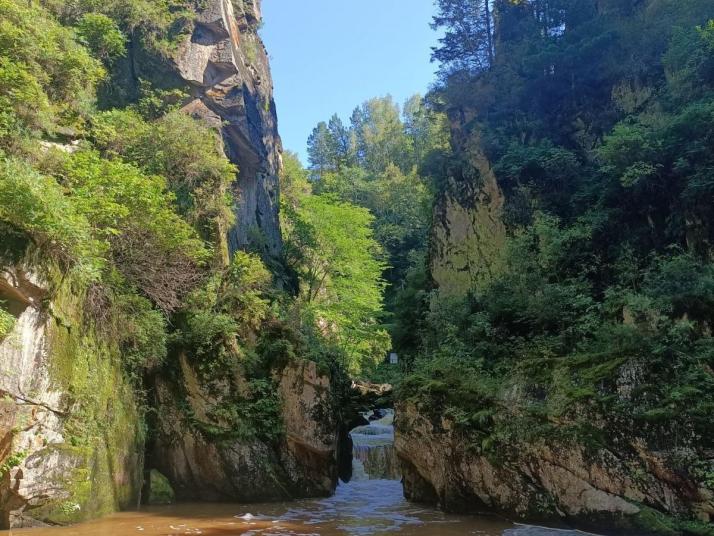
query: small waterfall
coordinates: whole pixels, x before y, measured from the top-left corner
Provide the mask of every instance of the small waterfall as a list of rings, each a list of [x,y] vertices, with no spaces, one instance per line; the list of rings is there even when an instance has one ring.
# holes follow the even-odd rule
[[[353,442],[353,480],[372,480],[376,479],[397,480],[401,478],[399,466],[394,446],[393,410],[384,410],[384,416],[368,425],[358,427],[352,430],[350,434]]]

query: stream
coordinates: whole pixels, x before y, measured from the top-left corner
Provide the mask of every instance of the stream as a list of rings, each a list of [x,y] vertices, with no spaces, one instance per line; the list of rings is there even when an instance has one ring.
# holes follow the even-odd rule
[[[392,411],[386,411],[380,418],[353,430],[353,480],[339,485],[335,494],[330,498],[270,504],[181,504],[159,507],[149,507],[137,512],[125,512],[73,527],[29,529],[0,531],[0,535],[57,536],[175,536],[192,535],[215,536],[367,536],[389,534],[408,536],[443,536],[470,535],[493,536],[584,536],[581,532],[516,525],[497,517],[448,515],[430,507],[409,503],[404,499],[393,442]]]

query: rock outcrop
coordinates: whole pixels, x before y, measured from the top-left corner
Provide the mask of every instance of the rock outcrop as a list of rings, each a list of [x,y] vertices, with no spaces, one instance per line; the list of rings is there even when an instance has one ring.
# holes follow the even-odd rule
[[[225,425],[216,418],[215,409],[237,395],[231,393],[232,388],[243,390],[248,388],[240,376],[229,380],[218,390],[210,388],[207,382],[199,380],[199,374],[183,357],[181,363],[181,378],[169,382],[162,378],[156,379],[157,410],[159,417],[151,462],[168,478],[180,500],[240,501],[281,500],[299,497],[327,496],[333,492],[337,483],[337,425],[331,405],[329,378],[318,373],[316,364],[308,361],[293,362],[274,372],[273,383],[279,395],[281,422],[274,425],[282,427],[273,438],[257,437],[223,436],[211,432]]]
[[[130,386],[124,381],[118,354],[96,342],[92,334],[81,332],[77,305],[67,290],[48,300],[46,282],[26,266],[5,267],[0,278],[0,297],[16,319],[12,332],[0,342],[0,504],[0,528],[28,526],[41,522],[60,523],[88,519],[135,503],[141,480],[140,468],[143,449],[139,415]]]
[[[411,500],[435,504],[451,512],[498,512],[521,519],[571,522],[580,527],[591,527],[601,532],[608,528],[623,528],[642,533],[657,532],[659,511],[673,517],[680,515],[694,516],[708,523],[714,514],[714,494],[672,469],[666,453],[650,451],[640,442],[633,440],[617,452],[600,449],[591,453],[583,446],[569,444],[561,446],[540,442],[512,446],[503,450],[498,457],[482,455],[469,446],[468,439],[456,431],[454,423],[445,418],[435,419],[420,412],[414,404],[403,403],[398,407],[396,423],[396,448],[402,464],[406,497]]]
[[[259,0],[207,0],[197,12],[192,32],[180,46],[174,56],[175,70],[182,81],[189,85],[193,98],[184,108],[186,112],[213,125],[221,131],[227,155],[240,170],[236,187],[236,224],[229,233],[228,242],[232,251],[249,246],[262,247],[269,256],[277,256],[282,248],[278,217],[279,195],[279,172],[281,165],[281,142],[278,134],[276,112],[272,94],[273,89],[267,53],[257,32],[261,19]]]
[[[437,196],[434,208],[430,250],[430,273],[442,295],[462,295],[489,280],[499,269],[506,238],[506,228],[503,222],[503,211],[505,200],[489,161],[479,143],[478,139],[466,135],[466,124],[469,118],[460,113],[452,113],[450,117],[452,140],[464,157],[460,175],[448,177],[442,192]]]

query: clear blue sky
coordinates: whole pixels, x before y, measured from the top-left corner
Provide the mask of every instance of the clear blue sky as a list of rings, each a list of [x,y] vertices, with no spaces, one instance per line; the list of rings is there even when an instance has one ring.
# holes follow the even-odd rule
[[[430,63],[430,51],[438,36],[428,27],[434,12],[433,0],[262,0],[264,26],[260,32],[270,53],[280,131],[285,148],[299,153],[306,164],[306,141],[314,126],[321,120],[327,121],[334,112],[347,120],[357,105],[370,98],[391,94],[399,104],[415,93],[424,94],[434,79],[436,65]]]

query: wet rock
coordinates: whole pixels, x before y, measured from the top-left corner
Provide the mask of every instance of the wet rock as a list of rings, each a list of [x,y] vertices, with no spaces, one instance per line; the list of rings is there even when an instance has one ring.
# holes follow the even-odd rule
[[[282,500],[304,497],[326,496],[333,492],[337,483],[337,426],[331,406],[329,378],[320,374],[315,363],[307,361],[296,361],[275,372],[274,378],[280,397],[284,432],[277,441],[210,436],[187,419],[187,413],[206,424],[211,423],[211,408],[220,403],[221,394],[216,392],[216,384],[210,386],[201,381],[185,357],[181,359],[181,386],[162,377],[156,377],[155,392],[158,415],[156,442],[151,457],[152,463],[169,478],[179,500],[240,501]],[[230,389],[226,381],[224,389]]]
[[[153,468],[150,472],[149,481],[149,486],[150,494],[147,502],[152,505],[165,505],[175,503],[175,494],[173,489],[170,484],[169,480],[162,474]]]
[[[492,511],[527,520],[565,520],[580,526],[603,530],[608,527],[642,530],[644,518],[657,511],[671,517],[711,511],[712,495],[672,469],[664,453],[648,450],[645,445],[634,440],[619,452],[604,450],[591,452],[581,445],[560,446],[542,441],[538,443],[511,445],[501,451],[499,461],[470,449],[466,438],[444,417],[440,422],[420,412],[413,404],[401,403],[397,409],[395,444],[404,475],[405,494],[410,500],[438,504],[447,511],[474,512]]]

